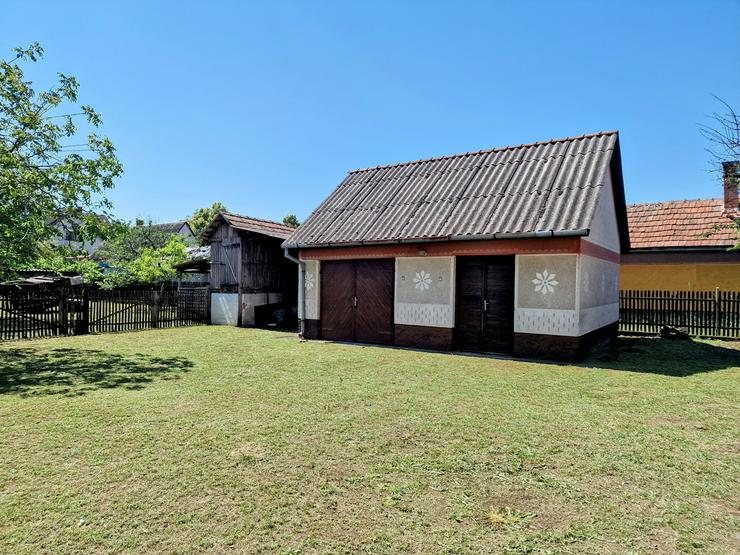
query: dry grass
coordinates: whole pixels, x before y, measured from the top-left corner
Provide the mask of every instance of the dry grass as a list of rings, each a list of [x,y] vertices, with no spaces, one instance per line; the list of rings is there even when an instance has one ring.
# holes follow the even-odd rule
[[[738,551],[740,349],[737,345],[620,339],[619,347],[578,366],[301,341],[288,334],[220,327],[200,327],[0,344],[0,551],[10,553],[191,552],[280,553],[619,553],[686,552],[733,553]]]

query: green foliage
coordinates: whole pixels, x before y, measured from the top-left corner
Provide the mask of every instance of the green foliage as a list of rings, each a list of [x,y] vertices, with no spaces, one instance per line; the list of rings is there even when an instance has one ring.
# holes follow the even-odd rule
[[[188,222],[197,240],[200,242],[200,237],[207,227],[215,218],[219,213],[227,211],[227,209],[221,202],[216,202],[210,207],[198,208],[188,220]]]
[[[107,241],[96,253],[96,257],[117,266],[123,264],[129,263],[140,257],[146,249],[159,249],[168,244],[173,234],[158,229],[149,222],[145,224],[142,220],[137,220],[136,225],[131,225],[119,222],[114,225]]]
[[[77,257],[70,249],[62,248],[58,248],[46,253],[41,256],[31,265],[32,269],[40,269],[53,271],[61,275],[68,274],[81,275],[85,283],[100,283],[103,279],[103,273],[98,263],[89,259]]]
[[[129,265],[129,269],[138,283],[147,284],[155,284],[170,280],[175,277],[176,273],[174,266],[187,260],[184,240],[175,234],[162,248],[147,248]]]
[[[175,265],[187,260],[184,240],[179,235],[169,234],[167,240],[161,245],[140,248],[135,255],[129,258],[117,260],[112,268],[106,272],[96,261],[76,256],[72,249],[60,248],[49,250],[30,264],[29,268],[48,270],[61,274],[75,273],[82,276],[86,284],[96,284],[105,289],[111,289],[133,285],[158,285],[171,281],[176,275]]]
[[[165,283],[173,279],[177,273],[175,266],[187,260],[184,240],[180,236],[172,234],[165,245],[156,248],[146,247],[134,259],[118,265],[109,273],[105,274],[101,282],[102,288],[111,289],[135,284],[144,285],[157,285]]]
[[[74,218],[79,222],[77,232],[82,240],[105,234],[104,220],[96,216],[110,208],[110,203],[103,195],[123,170],[110,140],[95,133],[94,129],[101,125],[101,118],[91,107],[77,105],[78,81],[72,76],[59,73],[57,84],[45,90],[36,91],[24,75],[20,62],[35,62],[43,56],[43,49],[37,42],[26,49],[16,48],[12,59],[0,62],[0,279],[11,275],[14,269],[26,266],[37,258],[39,244],[55,235],[56,231],[52,224],[56,220]]]
[[[283,219],[283,224],[292,227],[296,228],[299,227],[300,223],[296,215],[292,214],[287,214]]]

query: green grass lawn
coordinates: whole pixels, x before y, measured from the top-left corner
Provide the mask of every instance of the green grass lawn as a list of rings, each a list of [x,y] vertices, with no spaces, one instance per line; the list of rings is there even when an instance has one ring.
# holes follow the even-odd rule
[[[580,366],[315,342],[299,342],[292,334],[222,327],[196,327],[0,344],[0,553],[192,552],[279,553],[737,553],[740,549],[740,345],[628,338]]]

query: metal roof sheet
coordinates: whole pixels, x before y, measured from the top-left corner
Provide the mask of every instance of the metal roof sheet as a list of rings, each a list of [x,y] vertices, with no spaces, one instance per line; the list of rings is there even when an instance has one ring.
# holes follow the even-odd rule
[[[433,239],[488,238],[498,234],[557,232],[586,232],[591,222],[600,190],[618,140],[618,132],[603,132],[594,134],[384,166],[350,172],[342,182],[296,231],[284,242],[284,246],[313,247],[333,245]]]

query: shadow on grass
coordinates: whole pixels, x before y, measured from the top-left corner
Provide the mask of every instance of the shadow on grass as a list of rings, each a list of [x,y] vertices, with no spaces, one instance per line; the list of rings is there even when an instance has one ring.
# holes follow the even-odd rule
[[[620,337],[610,344],[596,348],[590,355],[580,362],[559,361],[515,356],[509,354],[481,353],[462,351],[440,351],[418,348],[335,341],[324,341],[336,345],[352,345],[362,348],[378,347],[413,352],[433,353],[443,356],[456,356],[530,362],[545,365],[585,367],[599,369],[610,369],[682,377],[736,367],[740,368],[740,342],[724,342],[710,343],[693,340],[663,339],[656,337]]]
[[[18,394],[22,396],[57,395],[77,396],[98,389],[115,388],[140,389],[156,379],[176,379],[193,367],[193,362],[181,357],[160,357],[141,354],[121,355],[98,350],[57,348],[46,352],[40,352],[30,348],[15,348],[0,351],[0,394]]]
[[[656,374],[677,377],[682,377],[740,366],[740,345],[736,343],[708,343],[689,339],[685,340],[665,339],[650,337],[620,337],[611,344],[597,349],[584,361],[583,365],[609,369]]]

